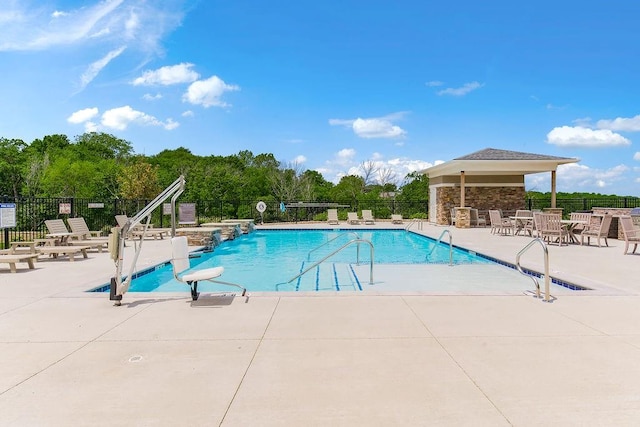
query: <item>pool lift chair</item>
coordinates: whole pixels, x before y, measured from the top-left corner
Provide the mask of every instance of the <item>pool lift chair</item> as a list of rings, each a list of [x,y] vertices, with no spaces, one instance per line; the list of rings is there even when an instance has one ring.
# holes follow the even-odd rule
[[[161,205],[169,198],[171,198],[171,233],[173,238],[175,235],[175,226],[176,222],[175,213],[175,201],[181,195],[185,188],[185,180],[182,175],[169,186],[138,213],[132,217],[128,218],[126,222],[120,227],[114,227],[109,237],[109,252],[116,265],[116,272],[115,276],[111,278],[110,287],[110,300],[115,301],[114,305],[119,306],[121,305],[122,296],[128,291],[136,267],[136,263],[141,250],[145,235],[149,227],[152,212]],[[122,273],[125,239],[130,230],[139,225],[143,224],[144,220],[143,232],[139,236],[139,240],[134,240],[135,252],[128,275],[123,277]]]
[[[198,270],[193,272],[179,275],[190,268],[190,259],[188,245],[188,241],[186,236],[179,236],[171,238],[172,252],[172,265],[174,278],[180,282],[188,284],[191,288],[192,301],[197,301],[199,296],[198,287],[198,281],[207,281],[224,285],[236,287],[242,290],[242,296],[246,296],[246,289],[239,285],[214,279],[222,275],[224,271],[224,267],[216,267]]]

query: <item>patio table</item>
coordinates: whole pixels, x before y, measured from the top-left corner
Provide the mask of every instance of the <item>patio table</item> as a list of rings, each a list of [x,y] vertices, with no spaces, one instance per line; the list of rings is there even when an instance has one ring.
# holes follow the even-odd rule
[[[589,225],[589,221],[581,220],[573,220],[569,219],[565,220],[564,219],[560,221],[560,222],[567,225],[567,229],[569,237],[572,243],[578,243],[578,240],[574,232],[575,227],[580,224],[585,225]]]
[[[527,225],[529,225],[534,220],[533,216],[529,217],[529,216],[512,216],[508,217],[510,218],[513,224],[514,230],[514,234],[519,234],[519,232],[525,230]]]

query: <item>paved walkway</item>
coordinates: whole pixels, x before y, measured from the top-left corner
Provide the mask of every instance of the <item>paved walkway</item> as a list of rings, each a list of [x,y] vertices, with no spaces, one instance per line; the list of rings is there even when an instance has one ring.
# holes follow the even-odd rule
[[[114,307],[105,294],[91,294],[83,291],[108,281],[115,271],[108,254],[91,253],[88,259],[38,261],[35,270],[20,269],[15,275],[0,269],[0,425],[37,426],[199,425],[206,426],[302,425],[385,426],[395,425],[502,426],[637,425],[640,418],[640,280],[640,255],[622,255],[623,244],[613,238],[609,247],[549,247],[552,275],[595,288],[591,291],[559,295],[551,304],[523,295],[485,295],[481,296],[412,294],[394,295],[303,295],[255,294],[249,298],[209,297],[192,304],[187,291],[174,297],[126,294],[122,307]],[[487,229],[451,230],[455,244],[512,262],[530,238],[494,236]],[[145,242],[138,267],[153,265],[169,257],[168,240]],[[522,259],[526,267],[534,268],[542,266],[542,251],[532,249]],[[444,227],[424,226],[421,232],[436,238]]]

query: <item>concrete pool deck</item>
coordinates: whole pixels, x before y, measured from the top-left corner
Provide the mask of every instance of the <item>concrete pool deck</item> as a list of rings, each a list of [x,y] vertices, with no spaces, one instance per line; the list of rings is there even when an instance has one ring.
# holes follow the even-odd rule
[[[510,425],[638,425],[640,410],[640,255],[623,255],[624,242],[609,239],[610,247],[549,246],[551,274],[595,290],[563,293],[549,304],[525,295],[433,295],[429,293],[253,294],[246,303],[244,297],[203,297],[193,305],[188,294],[160,295],[126,294],[122,306],[114,308],[107,295],[83,292],[106,282],[115,270],[108,254],[93,252],[76,262],[48,259],[37,262],[34,270],[20,269],[14,274],[0,269],[0,425],[30,426],[205,425],[241,426],[252,425]],[[454,244],[511,262],[531,239],[523,236],[495,236],[487,229],[451,229]],[[169,258],[169,240],[145,241],[138,267],[152,266]],[[521,257],[525,267],[541,270],[542,249],[534,247]],[[420,230],[413,230],[437,238],[445,228],[427,225]],[[341,228],[365,229],[373,226],[341,224]],[[315,224],[292,224],[294,228],[319,227]],[[378,222],[374,227],[392,227],[389,223]],[[403,280],[401,267],[394,273]]]

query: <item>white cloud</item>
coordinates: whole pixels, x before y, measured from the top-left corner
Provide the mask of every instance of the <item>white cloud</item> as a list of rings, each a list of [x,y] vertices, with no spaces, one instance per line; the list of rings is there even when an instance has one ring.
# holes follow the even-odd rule
[[[362,176],[362,172],[361,165],[364,159],[356,159],[356,150],[349,148],[345,148],[334,154],[333,158],[325,163],[322,167],[314,169],[325,177],[325,179],[334,183],[338,183],[341,178],[348,175],[353,175]],[[422,170],[432,166],[432,163],[420,160],[405,158],[393,158],[386,161],[381,153],[374,152],[366,161],[373,162],[376,168],[385,172],[393,172],[399,185],[409,173]],[[382,178],[379,175],[376,179]]]
[[[86,122],[92,119],[97,116],[99,112],[98,108],[94,107],[92,108],[88,108],[76,111],[72,115],[67,118],[67,122],[74,124],[78,124]]]
[[[407,132],[398,126],[393,124],[393,121],[400,119],[404,116],[405,112],[400,112],[377,118],[339,119],[330,119],[329,124],[333,126],[344,126],[352,129],[358,137],[367,139],[378,138],[396,138],[403,137]]]
[[[187,91],[183,96],[183,101],[196,105],[201,105],[206,108],[213,106],[222,107],[231,106],[220,99],[220,98],[225,92],[241,90],[239,86],[227,84],[221,79],[215,75],[205,80],[194,81],[188,88]]]
[[[176,65],[162,67],[156,70],[151,70],[143,72],[142,76],[135,79],[132,83],[134,86],[141,85],[149,86],[152,85],[169,85],[194,82],[201,76],[191,68],[195,65],[191,63],[181,63]]]
[[[115,58],[122,54],[127,47],[123,46],[119,48],[109,52],[102,58],[89,65],[86,71],[82,74],[81,79],[81,88],[86,87],[99,73],[99,72]]]
[[[190,110],[186,110],[188,111],[184,111],[181,115],[184,117],[192,117],[194,116],[194,112]]]
[[[635,132],[640,131],[640,115],[636,115],[635,117],[629,118],[618,118],[611,120],[599,120],[596,124],[597,127],[601,129],[608,129],[614,131],[620,131]]]
[[[633,157],[634,160],[636,160],[640,161],[640,152],[636,152]]]
[[[484,86],[485,85],[475,81],[469,83],[465,83],[462,87],[456,88],[449,88],[438,91],[437,94],[438,95],[464,96],[471,92]]]
[[[293,163],[296,164],[302,164],[306,162],[307,160],[307,158],[303,155],[298,155],[293,159]]]
[[[51,8],[48,1],[34,7],[32,2],[18,1],[4,2],[0,14],[0,23],[2,27],[0,34],[0,51],[16,51],[41,50],[63,45],[85,46],[95,51],[96,45],[89,41],[96,35],[103,35],[102,40],[112,45],[106,49],[126,43],[133,49],[145,52],[156,52],[160,41],[165,35],[180,25],[184,15],[184,2],[151,2],[143,0],[95,0],[93,5],[83,5],[76,9],[62,10]]]
[[[547,134],[547,143],[564,147],[606,147],[631,145],[630,141],[619,134],[613,132],[605,129],[595,130],[579,126],[574,127],[566,126],[556,127]]]
[[[557,173],[557,191],[562,192],[598,192],[603,189],[611,189],[611,193],[619,193],[618,188],[630,180],[627,176],[630,169],[624,165],[618,165],[608,169],[595,169],[579,163],[573,163],[558,166]],[[551,191],[550,177],[550,173],[541,173],[525,176],[526,188],[530,190],[545,192]]]
[[[142,98],[145,100],[150,101],[154,101],[162,98],[163,97],[162,94],[158,93],[157,93],[154,95],[147,93],[148,94],[144,94]]]
[[[162,127],[167,130],[172,130],[179,126],[179,124],[171,119],[168,119],[165,123],[148,114],[132,109],[129,105],[105,111],[102,115],[101,121],[102,127],[118,130],[126,130],[130,124],[136,124]]]
[[[97,132],[99,131],[99,127],[97,123],[91,121],[87,121],[84,125],[85,125],[85,132],[91,133],[92,132]]]
[[[440,81],[430,81],[425,83],[425,85],[428,87],[438,87],[443,85],[444,83]]]

